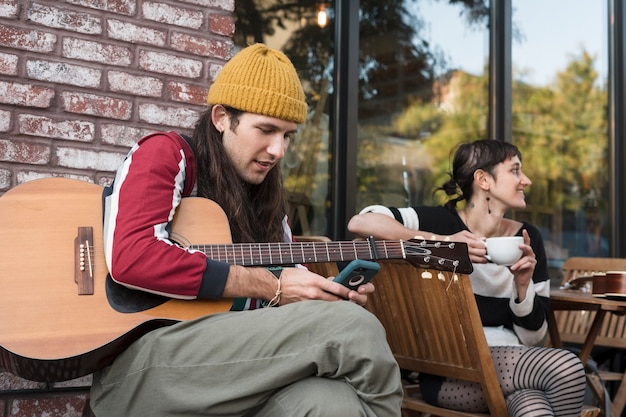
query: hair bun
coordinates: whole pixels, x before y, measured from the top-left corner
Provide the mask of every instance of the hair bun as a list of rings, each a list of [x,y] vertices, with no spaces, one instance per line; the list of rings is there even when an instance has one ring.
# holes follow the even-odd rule
[[[452,179],[450,179],[445,183],[443,184],[442,188],[447,195],[450,196],[458,194],[458,191],[456,182]]]

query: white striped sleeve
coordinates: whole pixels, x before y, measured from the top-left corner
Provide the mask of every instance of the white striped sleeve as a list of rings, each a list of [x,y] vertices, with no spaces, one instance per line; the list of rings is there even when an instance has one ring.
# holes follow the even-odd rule
[[[388,207],[380,205],[372,205],[368,206],[361,210],[359,214],[363,214],[369,212],[383,214],[395,219],[399,221],[406,227],[413,230],[419,230],[419,219],[416,211],[412,207],[394,209],[400,214],[400,219],[394,214],[393,210]]]

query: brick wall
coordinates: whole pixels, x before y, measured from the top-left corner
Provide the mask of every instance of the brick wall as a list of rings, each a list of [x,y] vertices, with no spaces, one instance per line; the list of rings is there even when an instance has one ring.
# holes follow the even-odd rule
[[[234,0],[183,0],[179,1],[103,0],[28,1],[22,0],[0,0],[0,193],[23,182],[46,176],[65,176],[102,184],[108,181],[130,146],[140,137],[155,130],[189,131],[203,107],[209,83],[233,51],[232,41]]]
[[[232,45],[234,0],[66,0],[52,1],[0,0],[0,194],[19,184],[42,177],[63,176],[101,184],[108,183],[130,146],[145,134],[159,130],[190,131],[198,115],[203,109],[209,84],[233,51]],[[43,385],[22,380],[0,370],[0,417],[19,416],[81,416],[86,393],[75,394],[70,391],[36,391]],[[66,387],[89,385],[88,377],[56,386],[62,390]]]

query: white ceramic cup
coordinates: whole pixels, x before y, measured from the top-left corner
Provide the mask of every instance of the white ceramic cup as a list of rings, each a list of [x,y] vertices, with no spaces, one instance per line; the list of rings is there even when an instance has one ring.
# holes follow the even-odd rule
[[[487,238],[485,242],[487,249],[487,259],[499,265],[506,266],[510,266],[522,257],[522,251],[519,247],[519,245],[523,244],[523,237],[519,236],[507,236],[503,237],[497,237]]]

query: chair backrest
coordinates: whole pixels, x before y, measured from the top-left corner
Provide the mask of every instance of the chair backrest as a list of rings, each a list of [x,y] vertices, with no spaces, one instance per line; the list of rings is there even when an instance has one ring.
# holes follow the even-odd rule
[[[492,416],[508,416],[506,404],[496,374],[468,275],[420,268],[401,260],[380,261],[381,269],[373,280],[377,290],[368,298],[367,308],[379,318],[386,330],[389,344],[400,367],[408,370],[473,381],[481,384]],[[412,398],[405,396],[405,408],[418,410],[409,404]],[[455,415],[451,414],[434,414],[439,415]]]
[[[563,284],[578,277],[589,276],[595,273],[611,271],[626,271],[626,258],[569,257],[564,263],[562,268],[564,273],[562,281]],[[554,311],[561,341],[571,343],[582,344],[595,316],[595,312],[571,310]],[[626,317],[613,314],[608,314],[605,318],[599,334],[594,345],[621,348],[626,348]]]

